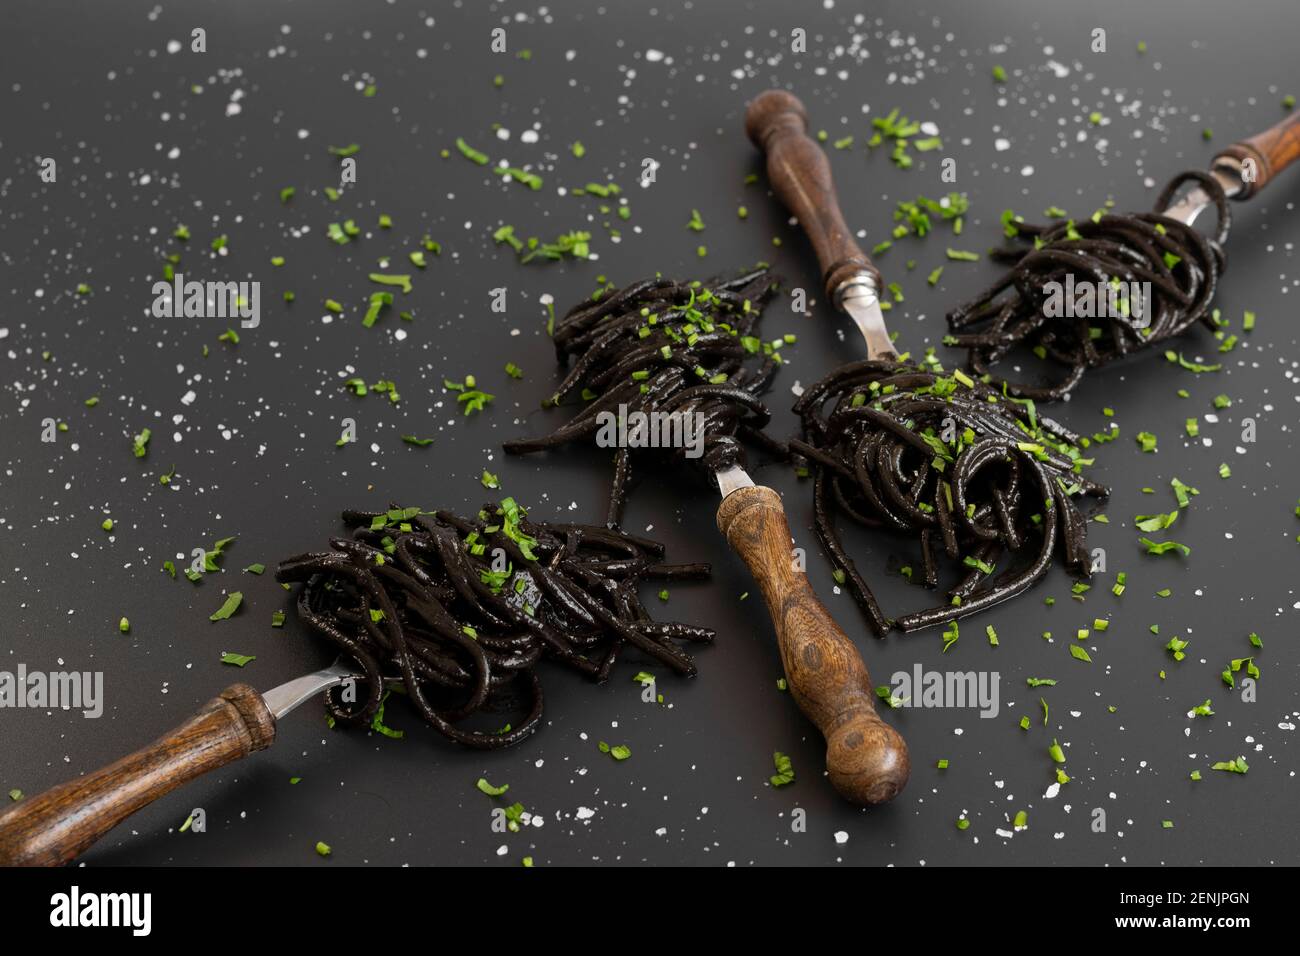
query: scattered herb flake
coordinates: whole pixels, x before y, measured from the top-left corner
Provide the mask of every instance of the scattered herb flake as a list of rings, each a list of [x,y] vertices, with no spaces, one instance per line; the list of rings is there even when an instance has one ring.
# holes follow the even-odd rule
[[[456,147],[464,157],[479,165],[486,165],[489,160],[487,155],[473,148],[462,138],[458,137],[455,142]]]
[[[213,622],[229,619],[238,609],[242,603],[243,597],[242,593],[238,591],[234,591],[229,593],[220,608],[210,616],[209,620]]]
[[[1215,762],[1210,769],[1241,774],[1247,774],[1249,767],[1243,755],[1232,760]]]
[[[773,759],[776,772],[770,778],[771,786],[778,787],[788,785],[794,781],[795,775],[790,758],[784,753],[778,751],[773,753]]]
[[[133,437],[133,455],[138,458],[143,458],[147,455],[149,443],[152,435],[150,428],[143,428],[141,432]]]

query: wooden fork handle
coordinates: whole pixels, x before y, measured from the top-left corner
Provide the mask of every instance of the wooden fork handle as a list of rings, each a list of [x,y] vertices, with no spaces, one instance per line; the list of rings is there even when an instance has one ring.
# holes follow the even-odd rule
[[[1265,187],[1278,175],[1300,157],[1300,112],[1293,112],[1274,126],[1256,135],[1228,146],[1215,157],[1212,167],[1227,167],[1242,177],[1243,189],[1232,198],[1239,200],[1250,198]]]
[[[758,486],[735,490],[724,499],[717,514],[718,526],[731,546],[746,563],[759,586],[774,625],[789,690],[803,713],[817,726],[827,743],[826,765],[832,784],[843,797],[861,806],[887,802],[905,786],[910,770],[909,752],[901,736],[877,715],[871,677],[854,644],[830,616],[793,560],[790,531],[779,494],[770,488]]]
[[[191,718],[151,744],[107,766],[15,804],[0,815],[0,865],[59,865],[71,861],[123,820],[160,797],[203,774],[270,746],[276,736],[275,720],[258,691],[239,682],[225,689]]]
[[[804,105],[795,95],[782,90],[768,90],[754,99],[747,108],[745,119],[746,133],[753,144],[766,155],[766,169],[769,182],[777,196],[797,219],[812,242],[823,276],[827,297],[833,301],[840,285],[859,272],[869,272],[878,290],[881,286],[880,275],[874,264],[853,238],[840,209],[829,162],[824,151],[807,133],[807,117]]]

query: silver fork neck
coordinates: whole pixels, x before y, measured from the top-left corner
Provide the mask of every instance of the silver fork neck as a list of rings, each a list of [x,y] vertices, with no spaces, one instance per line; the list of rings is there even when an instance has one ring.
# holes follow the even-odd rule
[[[858,327],[867,345],[868,357],[873,360],[898,361],[898,355],[890,338],[881,307],[878,288],[874,275],[864,271],[855,274],[835,288],[833,296],[836,307],[848,314]]]

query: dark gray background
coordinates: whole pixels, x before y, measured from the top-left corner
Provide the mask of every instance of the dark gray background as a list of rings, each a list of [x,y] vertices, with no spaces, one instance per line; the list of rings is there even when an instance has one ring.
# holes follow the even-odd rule
[[[1293,2],[706,3],[497,5],[394,2],[84,3],[7,3],[0,90],[0,360],[0,668],[103,670],[108,708],[100,721],[65,712],[0,711],[0,788],[35,792],[108,761],[166,730],[235,678],[268,688],[329,659],[294,622],[272,631],[271,611],[291,606],[276,582],[238,570],[325,544],[342,508],[402,503],[472,510],[489,496],[476,481],[485,466],[538,518],[600,519],[608,470],[598,454],[503,461],[498,443],[559,421],[537,407],[556,379],[539,296],[549,292],[561,309],[591,291],[600,273],[621,284],[656,272],[696,275],[772,260],[790,285],[815,286],[816,264],[763,185],[742,185],[760,163],[740,129],[745,100],[774,83],[794,88],[832,139],[854,134],[852,150],[830,152],[846,214],[868,247],[889,233],[895,201],[944,193],[937,160],[952,155],[972,204],[963,235],[904,240],[878,262],[907,298],[888,318],[910,348],[939,344],[945,311],[992,281],[993,264],[947,263],[938,289],[924,283],[948,246],[983,251],[1000,240],[999,213],[1009,206],[1033,221],[1052,203],[1085,217],[1106,199],[1144,210],[1165,178],[1283,117],[1282,96],[1300,92],[1293,47],[1300,20]],[[663,614],[717,628],[696,680],[661,679],[670,709],[640,704],[631,656],[602,688],[549,668],[547,725],[522,747],[489,756],[455,749],[396,703],[388,716],[406,739],[327,730],[313,704],[283,721],[275,748],[158,802],[85,856],[93,864],[317,864],[315,841],[333,845],[333,864],[611,864],[1294,864],[1297,554],[1295,171],[1239,212],[1218,303],[1239,333],[1243,309],[1260,318],[1218,375],[1192,376],[1153,356],[1093,376],[1058,415],[1086,433],[1103,427],[1102,406],[1114,406],[1122,439],[1097,449],[1097,476],[1113,485],[1109,525],[1091,526],[1109,569],[1082,605],[1059,570],[1027,597],[962,624],[961,641],[943,658],[938,632],[874,640],[846,594],[837,594],[809,527],[810,491],[778,464],[759,473],[783,493],[815,587],[858,642],[878,684],[911,665],[1001,673],[1001,714],[991,721],[957,710],[892,712],[913,750],[913,780],[894,804],[863,812],[841,803],[821,776],[822,743],[774,682],[781,672],[768,621],[747,574],[713,530],[714,497],[679,476],[655,475],[636,490],[626,526],[667,541],[671,558],[714,562],[712,584],[676,587]],[[195,276],[264,282],[263,323],[234,349],[217,342],[221,322],[152,319],[147,311],[164,256],[177,250]],[[847,322],[820,304],[804,319],[777,301],[764,326],[800,334],[771,396],[776,436],[792,432],[791,388],[863,353]],[[426,231],[445,248],[400,302],[416,321],[359,325],[378,256],[402,257]],[[938,126],[945,145],[905,172],[865,148],[870,119],[894,108]],[[522,267],[488,236],[502,222],[542,237],[589,227],[598,261]],[[1173,508],[1173,475],[1202,489],[1169,535],[1193,547],[1188,559],[1142,555],[1131,516]],[[905,543],[855,536],[855,551],[895,613],[925,598],[883,570]],[[162,560],[235,534],[224,572],[195,585],[161,574]],[[478,776],[503,784],[546,824],[516,836],[495,834]],[[457,137],[544,176],[541,192],[498,182],[448,149]],[[615,245],[590,199],[555,191],[612,176],[633,208]],[[1230,658],[1248,656],[1250,630],[1263,636],[1258,704],[1242,703],[1217,676]],[[484,414],[461,420],[440,383],[472,372],[497,399]],[[359,185],[333,206],[320,193],[338,174],[327,144],[361,143]],[[404,401],[350,397],[340,385],[346,367],[369,379],[396,379]],[[1069,657],[1069,634],[1100,616],[1112,620],[1087,666]],[[1223,391],[1234,403],[1192,444],[1182,426]],[[369,234],[346,249],[325,241],[326,223],[353,215]],[[1065,745],[1072,782],[1049,800],[1051,739]],[[767,785],[774,749],[790,754],[799,779],[780,791]],[[232,621],[208,623],[226,588],[243,590],[246,605]],[[531,60],[489,54],[489,29],[500,25]],[[1216,361],[1215,342],[1198,330],[1182,345],[1189,357]],[[155,433],[148,459],[132,458],[129,437],[147,424]],[[194,806],[208,811],[208,834],[175,833]],[[358,418],[361,443],[335,449],[341,417]],[[1252,765],[1245,778],[1207,769],[1241,753]],[[70,424],[54,445],[39,441],[45,416]],[[645,156],[662,162],[652,188],[634,184]],[[1161,648],[1175,633],[1192,641],[1181,665]],[[242,672],[218,662],[225,649],[258,656]],[[995,833],[1023,808],[1030,828],[1008,839]],[[488,310],[488,289],[509,287],[508,314]],[[633,748],[622,764],[597,751],[598,739]],[[322,325],[324,297],[345,302],[347,314]],[[41,156],[58,159],[58,183],[38,181]],[[1189,722],[1187,709],[1210,697],[1218,715]],[[1132,436],[1157,432],[1160,452],[1141,455]],[[208,29],[208,53],[187,50],[194,25]],[[808,30],[808,53],[789,53],[792,28]],[[1092,28],[1108,30],[1108,53],[1089,52]],[[1056,688],[1026,691],[1026,676],[1057,677]],[[401,444],[404,432],[436,437],[429,449]],[[695,207],[708,225],[698,236],[683,227]],[[807,833],[791,833],[793,808],[807,810]],[[168,238],[181,221],[194,233],[184,248]],[[1240,444],[1245,417],[1257,422],[1257,442]],[[1117,570],[1129,574],[1123,598],[1109,594]],[[1105,834],[1088,829],[1097,807],[1109,816]],[[390,234],[372,228],[383,211],[396,221]],[[527,378],[508,381],[504,362],[518,362]],[[174,464],[180,476],[168,489],[156,477]],[[229,255],[208,252],[224,232]]]

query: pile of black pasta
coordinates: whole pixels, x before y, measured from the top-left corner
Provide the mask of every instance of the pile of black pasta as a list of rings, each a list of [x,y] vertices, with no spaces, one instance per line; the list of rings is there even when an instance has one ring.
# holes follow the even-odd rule
[[[631,646],[682,675],[694,676],[695,663],[676,641],[710,642],[714,631],[684,624],[652,621],[636,592],[641,581],[707,578],[708,564],[664,565],[662,544],[598,526],[531,521],[515,500],[507,498],[467,519],[448,512],[395,507],[385,512],[344,511],[343,520],[355,529],[352,538],[331,538],[330,550],[286,559],[277,569],[278,582],[301,582],[296,610],[310,631],[332,643],[363,677],[364,699],[347,705],[332,691],[325,706],[336,723],[371,725],[384,702],[384,678],[398,678],[411,704],[428,723],[450,739],[475,748],[496,749],[516,743],[533,733],[541,721],[543,698],[536,665],[545,657],[599,682],[607,679],[622,649]],[[456,725],[477,712],[495,713],[512,708],[526,711],[526,718],[495,732],[465,729]]]
[[[945,344],[968,349],[968,365],[979,375],[1006,382],[1012,395],[1042,400],[1062,399],[1077,385],[1086,371],[1180,335],[1198,320],[1217,331],[1210,307],[1225,260],[1223,248],[1230,228],[1230,214],[1223,188],[1211,174],[1189,170],[1172,179],[1155,202],[1155,212],[1139,214],[1099,214],[1085,221],[1060,220],[1045,226],[1008,221],[1008,229],[1034,247],[1015,246],[996,250],[993,257],[1014,267],[988,290],[947,315],[952,333],[944,338]],[[1152,298],[1140,319],[1126,312],[1090,318],[1048,316],[1044,304],[1049,283],[1063,283],[1070,274],[1076,282],[1150,282]],[[1213,238],[1163,214],[1176,194],[1190,182],[1201,186],[1211,198],[1219,216]],[[1016,348],[1030,348],[1039,358],[1064,370],[1056,381],[1045,386],[1004,380],[993,368]]]
[[[781,455],[783,448],[760,431],[771,416],[759,398],[781,362],[780,347],[794,337],[765,342],[756,335],[756,325],[777,284],[765,267],[729,279],[685,282],[659,277],[635,283],[574,307],[554,326],[553,337],[558,359],[575,363],[546,405],[557,405],[575,398],[588,403],[578,414],[547,436],[509,441],[503,446],[509,454],[526,454],[578,442],[595,442],[604,413],[671,413],[703,416],[703,456],[693,460],[710,473],[733,464],[745,465],[739,437]],[[618,446],[607,514],[610,528],[621,523],[634,450]],[[684,459],[684,448],[660,449],[660,458]]]
[[[1076,496],[1105,496],[1107,489],[1081,476],[1080,438],[1038,415],[1032,400],[1015,400],[959,372],[944,376],[940,369],[869,360],[846,365],[806,390],[794,408],[802,422],[803,438],[790,441],[790,451],[809,465],[814,479],[814,520],[818,535],[836,568],[836,578],[846,585],[880,637],[895,626],[904,632],[956,620],[1019,594],[1045,574],[1056,552],[1071,572],[1088,577],[1092,566],[1086,544],[1086,519],[1075,503]],[[863,525],[920,538],[919,569],[908,564],[904,572],[929,589],[938,587],[941,556],[965,572],[940,605],[892,619],[884,613],[844,548],[835,519],[842,515]],[[1018,555],[1032,549],[1032,557],[1017,560]]]

